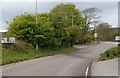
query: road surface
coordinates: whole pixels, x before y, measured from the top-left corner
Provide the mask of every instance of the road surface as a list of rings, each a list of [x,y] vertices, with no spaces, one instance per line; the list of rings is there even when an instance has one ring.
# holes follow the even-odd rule
[[[13,64],[2,66],[3,72],[3,76],[85,76],[86,72],[86,68],[95,60],[98,55],[106,50],[115,46],[117,46],[117,44],[112,42],[103,42],[101,43],[93,46],[93,45],[84,49],[78,50],[73,52],[62,54],[60,54],[52,56],[45,57],[32,60],[25,61]]]

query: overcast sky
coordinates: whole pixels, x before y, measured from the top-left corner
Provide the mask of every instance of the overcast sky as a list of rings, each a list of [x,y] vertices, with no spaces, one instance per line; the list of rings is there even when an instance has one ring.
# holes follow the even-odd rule
[[[46,13],[50,12],[51,8],[52,9],[59,4],[64,3],[66,4],[69,3],[75,4],[77,9],[83,10],[87,8],[94,7],[98,8],[99,9],[103,11],[100,14],[101,18],[100,21],[107,22],[114,27],[117,27],[118,25],[118,2],[71,2],[73,1],[69,2],[51,2],[45,1],[47,2],[38,2],[38,13]],[[12,2],[8,1],[6,2],[2,2],[2,4],[1,3],[0,7],[2,6],[2,18],[1,17],[0,20],[2,19],[2,24],[2,28],[0,26],[0,30],[1,29],[7,29],[8,27],[8,25],[4,22],[7,21],[12,21],[12,20],[14,17],[25,13],[25,12],[33,14],[35,13],[35,0],[31,2]]]

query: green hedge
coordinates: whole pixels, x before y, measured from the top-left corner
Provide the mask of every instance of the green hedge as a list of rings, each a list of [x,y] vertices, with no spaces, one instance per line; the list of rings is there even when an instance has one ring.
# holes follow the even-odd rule
[[[112,48],[106,51],[100,55],[99,60],[106,60],[114,58],[116,58],[120,57],[120,46],[119,46]],[[120,45],[120,44],[119,43],[119,45]]]

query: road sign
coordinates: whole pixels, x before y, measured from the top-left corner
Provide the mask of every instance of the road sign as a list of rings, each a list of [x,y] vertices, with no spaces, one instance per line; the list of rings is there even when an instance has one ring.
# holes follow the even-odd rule
[[[13,37],[9,37],[11,38],[1,38],[1,42],[4,43],[15,43],[15,38]]]
[[[97,38],[97,33],[94,33],[94,37]]]

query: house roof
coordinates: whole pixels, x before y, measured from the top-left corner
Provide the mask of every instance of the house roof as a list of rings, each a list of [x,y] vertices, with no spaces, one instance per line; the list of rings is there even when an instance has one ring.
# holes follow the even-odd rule
[[[8,30],[4,30],[0,29],[0,33],[5,32],[9,31]]]

